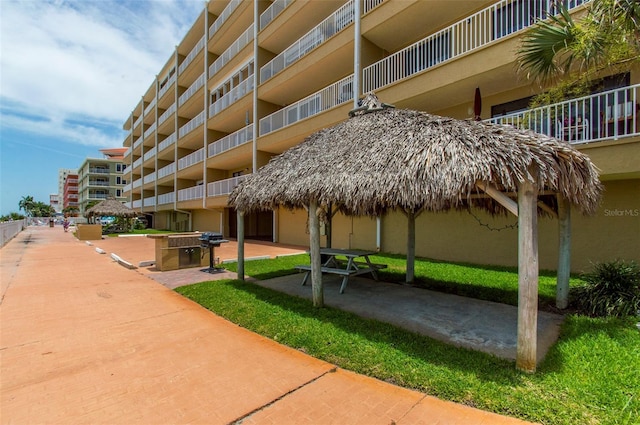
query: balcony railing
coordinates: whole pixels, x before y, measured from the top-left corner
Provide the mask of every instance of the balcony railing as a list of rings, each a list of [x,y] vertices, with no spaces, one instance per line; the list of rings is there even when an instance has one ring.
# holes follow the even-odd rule
[[[133,167],[133,168],[137,168],[138,167],[142,164],[143,158],[141,157],[139,158],[135,161],[134,160]]]
[[[160,205],[170,204],[174,203],[175,197],[175,192],[168,192],[170,193],[162,194],[158,195],[157,200],[157,204]]]
[[[373,91],[416,74],[441,63],[458,57],[466,53],[480,48],[494,41],[533,25],[537,20],[547,18],[549,13],[558,13],[555,4],[552,0],[503,0],[409,46],[363,69],[363,93]],[[569,0],[566,5],[570,8],[577,7],[590,0]]]
[[[143,181],[144,184],[147,184],[155,181],[156,179],[156,171],[144,176]]]
[[[78,183],[78,179],[67,179],[67,183],[70,184],[76,184]]]
[[[507,115],[493,118],[487,121],[495,123],[512,125],[518,128],[528,129],[576,144],[611,139],[616,140],[620,138],[640,135],[638,109],[640,84],[608,91]]]
[[[226,50],[213,62],[209,68],[209,77],[213,77],[217,72],[243,49],[247,45],[253,40],[253,24],[251,24],[247,30],[239,37],[234,41],[230,47]]]
[[[193,187],[182,189],[178,191],[178,201],[186,201],[193,200],[202,199],[203,195],[203,185],[198,185]]]
[[[158,119],[158,125],[160,125],[166,121],[171,115],[175,113],[176,109],[176,104],[175,102],[163,113],[162,113]]]
[[[172,145],[176,142],[176,133],[174,132],[169,136],[158,144],[158,152],[160,152]]]
[[[207,196],[209,197],[225,195],[230,194],[237,185],[246,178],[246,175],[239,176],[223,180],[212,182],[207,184]]]
[[[206,116],[206,111],[202,111],[202,112],[192,119],[186,124],[179,129],[179,137],[181,138],[203,124]]]
[[[132,203],[132,207],[130,208],[141,208],[142,206],[142,200],[134,200]]]
[[[176,75],[174,74],[167,82],[165,85],[160,88],[158,94],[158,98],[161,98],[169,89],[175,81],[176,79]]]
[[[260,30],[262,30],[278,15],[288,6],[294,1],[292,0],[275,0],[260,16]]]
[[[141,136],[134,142],[133,147],[133,149],[135,149],[141,145],[143,141],[143,136]]]
[[[110,186],[110,183],[107,181],[102,181],[90,180],[89,183],[90,186],[101,186],[106,187]]]
[[[237,86],[232,89],[226,94],[219,99],[217,101],[210,105],[209,112],[209,116],[212,117],[221,111],[225,109],[240,99],[248,93],[254,88],[254,75],[250,75],[247,79],[243,81]]]
[[[130,183],[128,184],[123,187],[123,191],[126,192],[130,192],[132,189],[132,183]]]
[[[230,0],[232,1],[228,4],[220,15],[209,28],[209,39],[211,39],[222,25],[223,25],[228,18],[242,1],[243,0]]]
[[[205,151],[204,147],[194,152],[193,152],[178,160],[178,170],[181,170],[204,161],[205,155]]]
[[[190,98],[204,85],[205,81],[205,73],[203,72],[179,98],[178,101],[178,105],[181,106]]]
[[[154,196],[150,197],[144,198],[143,203],[144,206],[155,206],[156,204],[156,198],[157,197]]]
[[[90,168],[89,171],[89,173],[94,174],[110,174],[110,169],[108,168]]]
[[[354,0],[352,0],[342,6],[335,12],[290,46],[283,52],[266,64],[260,69],[260,82],[263,83],[302,57],[353,22],[354,18]]]
[[[79,195],[78,197],[78,194],[69,194],[67,197],[67,199],[78,199]]]
[[[383,2],[385,0],[363,0],[363,6],[362,13],[365,14],[375,8]]]
[[[196,44],[183,61],[180,65],[178,71],[180,75],[189,65],[193,61],[197,55],[203,48],[205,44],[205,37],[203,36]]]
[[[157,171],[157,179],[160,179],[169,175],[174,174],[176,169],[176,165],[174,161],[173,163],[170,164],[164,167],[163,167]]]
[[[156,155],[157,149],[156,147],[153,147],[143,155],[143,161],[146,161]]]
[[[208,145],[208,158],[216,155],[253,140],[253,123],[247,126]]]
[[[144,139],[145,139],[151,135],[152,135],[155,130],[156,130],[157,125],[158,124],[154,122],[144,133]]]
[[[132,189],[139,188],[137,187],[141,187],[142,183],[142,179],[140,178],[136,180],[135,180],[132,185]]]
[[[144,111],[144,116],[149,115],[153,108],[156,104],[157,102],[157,98],[154,98],[147,106]]]
[[[262,136],[286,126],[315,115],[340,104],[349,101],[353,99],[353,74],[293,104],[263,118],[259,122],[259,134]]]
[[[140,124],[142,120],[142,116],[138,117],[134,122],[134,124],[132,128],[134,129]]]

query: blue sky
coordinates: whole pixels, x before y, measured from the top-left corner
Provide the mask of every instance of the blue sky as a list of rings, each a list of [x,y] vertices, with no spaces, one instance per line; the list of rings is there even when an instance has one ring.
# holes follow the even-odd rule
[[[152,84],[156,74],[172,54],[205,5],[204,0],[145,0],[123,1],[97,0],[52,1],[32,0],[0,0],[0,215],[18,211],[18,203],[23,196],[32,196],[36,201],[49,202],[49,194],[58,192],[58,169],[63,168],[78,168],[86,157],[101,157],[99,148],[122,147],[124,136],[122,126],[143,94]]]

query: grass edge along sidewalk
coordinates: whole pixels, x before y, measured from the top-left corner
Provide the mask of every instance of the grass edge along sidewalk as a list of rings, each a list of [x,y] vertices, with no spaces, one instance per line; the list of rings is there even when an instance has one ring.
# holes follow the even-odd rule
[[[457,348],[384,323],[361,318],[353,314],[330,308],[314,309],[310,302],[249,283],[238,281],[216,281],[181,287],[177,291],[219,315],[250,330],[344,368],[445,399],[498,413],[547,424],[637,424],[640,413],[640,334],[635,326],[636,319],[597,319],[569,314],[563,326],[560,337],[534,375],[523,374],[515,370],[512,362],[470,350]],[[275,260],[263,260],[251,263],[254,275],[272,277],[269,267],[285,271],[287,267]],[[301,258],[294,258],[287,261],[298,264]]]

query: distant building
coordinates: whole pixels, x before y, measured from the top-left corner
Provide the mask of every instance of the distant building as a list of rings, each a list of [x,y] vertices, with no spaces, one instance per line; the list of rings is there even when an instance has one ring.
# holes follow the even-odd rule
[[[77,169],[66,169],[60,168],[58,174],[58,205],[60,209],[60,212],[65,208],[69,206],[77,206],[78,199],[77,196]],[[76,195],[71,199],[67,196],[71,193]]]
[[[49,203],[49,205],[53,208],[56,213],[61,213],[62,211],[62,206],[60,202],[60,198],[59,194],[55,193],[56,194],[50,194]]]
[[[123,177],[123,172],[126,167],[123,162],[123,155],[127,148],[115,148],[113,149],[102,149],[103,158],[87,158],[79,168],[77,178],[78,182],[77,191],[79,213],[83,214],[86,209],[88,204],[92,201],[101,201],[111,196],[120,201],[125,203],[126,199],[123,195],[123,188],[126,183]]]

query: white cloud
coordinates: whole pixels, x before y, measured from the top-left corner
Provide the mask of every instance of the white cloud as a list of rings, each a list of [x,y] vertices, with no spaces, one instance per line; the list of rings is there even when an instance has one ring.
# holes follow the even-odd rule
[[[25,1],[1,0],[0,5],[1,26],[0,85],[2,127],[27,129],[38,134],[63,137],[81,144],[120,146],[123,140],[113,136],[151,84],[156,74],[168,59],[204,7],[203,0],[141,0],[128,2],[118,1]],[[33,122],[32,116],[40,117]],[[76,123],[85,121],[85,125]]]

